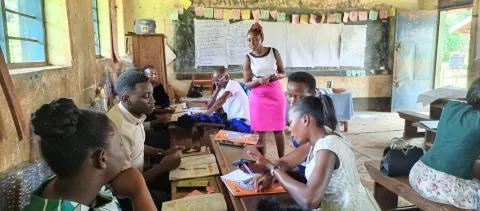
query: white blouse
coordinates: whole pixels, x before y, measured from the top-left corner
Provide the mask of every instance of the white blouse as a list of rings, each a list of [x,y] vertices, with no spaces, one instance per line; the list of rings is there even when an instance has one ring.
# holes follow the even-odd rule
[[[264,55],[260,56],[256,56],[251,53],[247,54],[248,57],[250,61],[250,65],[253,75],[253,79],[258,78],[266,76],[269,76],[277,73],[277,65],[276,60],[274,54],[274,48],[268,48],[268,52]]]

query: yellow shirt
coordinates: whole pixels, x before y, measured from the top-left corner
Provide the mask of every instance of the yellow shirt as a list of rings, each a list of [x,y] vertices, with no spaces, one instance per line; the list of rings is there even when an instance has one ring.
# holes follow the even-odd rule
[[[143,170],[144,158],[144,152],[145,132],[143,124],[142,124],[146,118],[144,114],[140,119],[134,116],[120,103],[118,103],[109,110],[107,114],[109,118],[115,125],[121,137],[121,146],[126,156],[126,160],[124,165],[124,169],[128,168],[131,166],[138,168],[141,172]]]

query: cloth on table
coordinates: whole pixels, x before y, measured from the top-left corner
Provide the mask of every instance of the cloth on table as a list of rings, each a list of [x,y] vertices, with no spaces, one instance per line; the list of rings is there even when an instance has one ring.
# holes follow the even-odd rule
[[[338,121],[347,121],[352,119],[353,113],[353,105],[352,92],[350,90],[340,93],[335,93],[327,94],[332,100],[334,105],[337,118]]]

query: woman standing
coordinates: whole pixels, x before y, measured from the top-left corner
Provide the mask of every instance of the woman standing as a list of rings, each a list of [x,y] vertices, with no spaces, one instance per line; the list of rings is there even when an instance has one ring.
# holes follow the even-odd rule
[[[251,51],[246,57],[244,64],[244,79],[247,86],[251,89],[251,93],[249,97],[250,113],[251,125],[253,130],[260,134],[260,139],[259,144],[263,155],[266,152],[265,133],[270,131],[274,133],[278,154],[281,158],[284,154],[284,138],[285,120],[286,100],[281,84],[278,80],[286,77],[286,75],[281,57],[278,51],[274,48],[266,47],[262,45],[264,38],[262,26],[258,23],[254,23],[248,33],[248,40]]]

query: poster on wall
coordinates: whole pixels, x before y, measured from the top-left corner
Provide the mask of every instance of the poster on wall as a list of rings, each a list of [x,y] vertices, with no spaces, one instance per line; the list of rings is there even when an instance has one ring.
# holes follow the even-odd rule
[[[225,20],[203,20],[195,19],[194,22],[195,44],[195,66],[227,66],[228,64],[227,58],[226,29],[228,28],[229,22]]]

